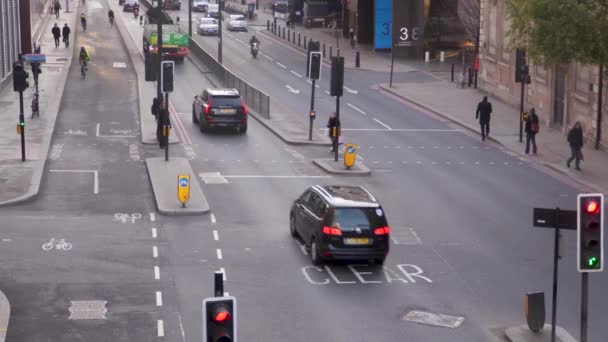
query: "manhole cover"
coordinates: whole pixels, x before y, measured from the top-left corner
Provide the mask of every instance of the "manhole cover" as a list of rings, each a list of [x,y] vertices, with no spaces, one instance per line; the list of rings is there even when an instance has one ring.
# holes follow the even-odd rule
[[[415,310],[411,310],[403,317],[403,321],[404,320],[417,323],[450,328],[456,328],[460,326],[464,320],[465,317],[440,314]]]
[[[107,301],[97,300],[99,301],[71,301],[71,305],[69,309],[70,313],[69,319],[81,320],[88,319],[106,319],[105,315],[107,311],[106,305]]]

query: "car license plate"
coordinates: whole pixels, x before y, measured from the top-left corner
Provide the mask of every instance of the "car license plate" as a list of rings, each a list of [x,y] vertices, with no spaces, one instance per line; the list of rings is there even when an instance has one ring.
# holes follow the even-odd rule
[[[218,112],[221,114],[234,114],[237,112],[233,109],[220,109]]]
[[[344,241],[345,244],[350,245],[367,245],[370,243],[370,239],[368,238],[345,238]]]

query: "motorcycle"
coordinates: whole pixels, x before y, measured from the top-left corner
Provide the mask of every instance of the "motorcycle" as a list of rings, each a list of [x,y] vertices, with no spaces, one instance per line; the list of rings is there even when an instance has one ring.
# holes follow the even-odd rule
[[[251,53],[253,57],[253,58],[257,58],[257,55],[259,51],[258,43],[257,42],[253,42],[251,45]]]

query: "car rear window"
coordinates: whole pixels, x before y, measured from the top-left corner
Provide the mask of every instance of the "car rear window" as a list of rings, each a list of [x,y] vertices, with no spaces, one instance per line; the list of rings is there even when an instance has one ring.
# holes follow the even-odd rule
[[[221,107],[228,106],[232,107],[241,105],[241,101],[240,96],[213,96],[212,99],[212,106],[215,107]]]
[[[215,19],[209,18],[202,18],[201,20],[201,24],[217,24],[217,21]]]
[[[387,225],[382,208],[335,208],[333,225],[345,228],[368,227],[368,226],[373,228],[385,226]]]

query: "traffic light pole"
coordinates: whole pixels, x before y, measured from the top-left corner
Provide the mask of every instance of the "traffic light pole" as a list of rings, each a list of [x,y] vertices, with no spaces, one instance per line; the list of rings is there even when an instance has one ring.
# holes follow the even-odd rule
[[[170,124],[167,124],[170,122],[169,107],[169,93],[165,93],[165,104],[166,108],[165,113],[166,117],[166,121],[164,125],[163,130],[165,134],[164,138],[165,146],[165,161],[169,161],[169,140],[170,128]]]
[[[222,55],[222,35],[223,37],[222,30],[222,8],[223,0],[218,0],[218,11],[219,15],[218,22],[218,61],[221,65],[223,63],[222,60],[223,60]]]
[[[192,37],[192,5],[193,1],[188,1],[188,33],[190,37],[191,39]]]
[[[162,72],[162,62],[163,58],[162,49],[162,0],[158,0],[158,12],[159,18],[158,16],[157,31],[157,57],[158,61],[157,70],[157,99],[162,99],[163,95],[161,89],[161,84],[160,79]]]
[[[222,297],[224,296],[223,277],[223,273],[221,272],[215,272],[214,275],[214,295],[217,297]]]
[[[552,306],[552,314],[551,337],[551,342],[555,342],[556,334],[556,318],[557,296],[558,274],[559,245],[560,228],[559,219],[560,213],[560,209],[558,206],[555,210],[555,234],[554,241],[553,280]],[[522,90],[524,84],[522,81]]]
[[[20,112],[19,119],[20,128],[21,144],[21,155],[23,163],[26,159],[25,148],[25,129],[24,110],[23,95],[23,91],[19,91]]]
[[[580,331],[581,335],[580,342],[587,342],[587,327],[588,315],[587,317],[588,309],[588,277],[589,273],[583,271],[582,275],[581,292],[581,324]]]
[[[335,135],[333,140],[334,156],[334,161],[338,162],[338,153],[339,141],[341,125],[340,122],[340,96],[336,96],[336,128]]]
[[[309,117],[309,141],[312,141],[313,124],[315,116],[313,116],[314,109],[315,89],[315,84],[316,80],[314,79],[312,80],[311,93],[311,103]]]
[[[521,88],[520,109],[520,114],[518,115],[519,125],[519,142],[522,143],[523,139],[523,127],[522,114],[524,111],[524,100],[525,84],[524,80],[522,80],[521,84]]]

